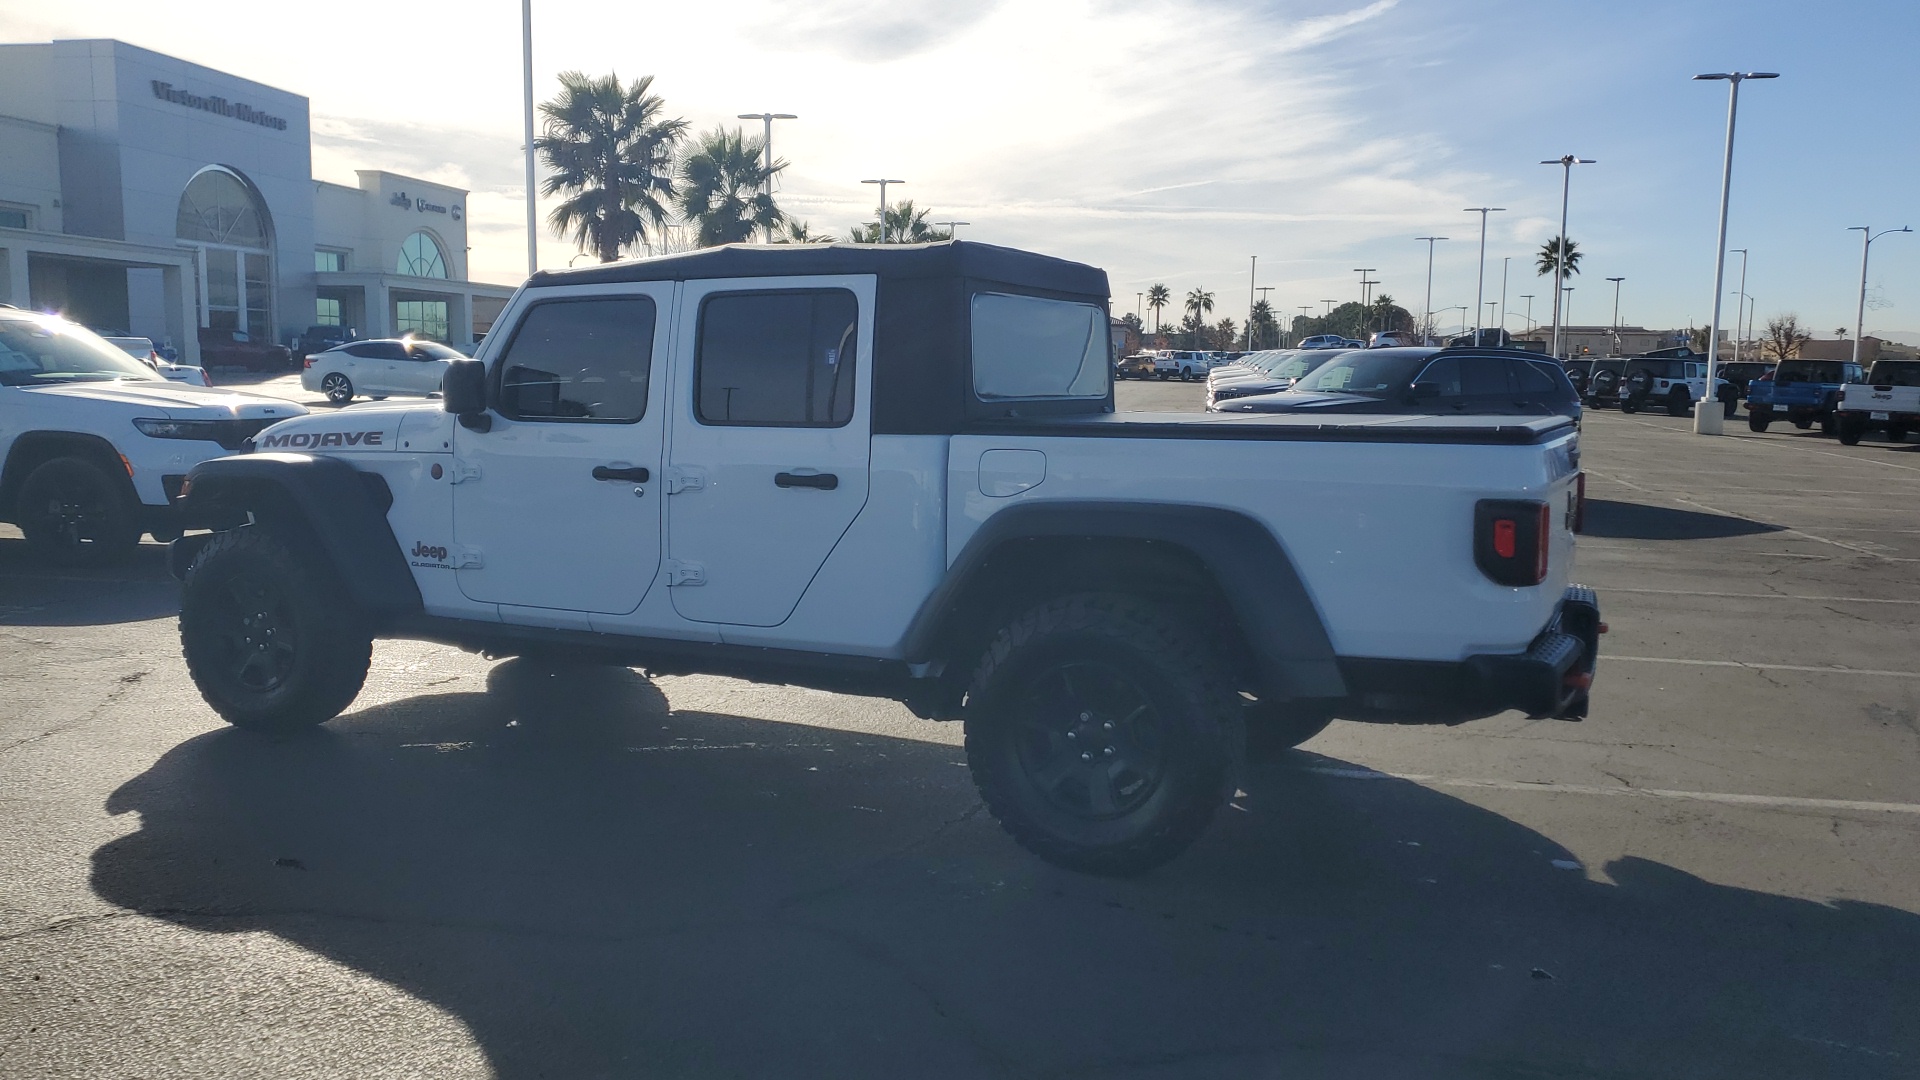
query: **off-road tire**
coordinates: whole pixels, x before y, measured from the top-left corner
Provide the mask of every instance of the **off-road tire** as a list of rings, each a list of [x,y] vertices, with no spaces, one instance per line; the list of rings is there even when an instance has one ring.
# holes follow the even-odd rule
[[[1252,702],[1243,708],[1246,730],[1246,759],[1251,762],[1271,761],[1315,737],[1327,728],[1335,718],[1331,709],[1323,703],[1305,702]]]
[[[1620,408],[1623,413],[1628,414],[1638,413],[1641,404],[1640,400],[1632,397],[1620,399]]]
[[[1748,423],[1751,431],[1765,433],[1773,419],[1771,410],[1764,406],[1756,407],[1749,401],[1748,412]]]
[[[1795,429],[1804,430],[1810,430],[1813,425],[1813,421],[1808,419],[1800,418],[1796,418],[1791,421]]]
[[[350,403],[355,395],[355,390],[349,378],[341,373],[336,372],[325,375],[321,382],[321,390],[332,404],[343,405]]]
[[[1050,863],[1073,870],[1109,876],[1138,875],[1171,860],[1192,844],[1231,795],[1244,749],[1243,704],[1200,630],[1160,605],[1122,595],[1089,593],[1056,598],[1025,612],[1000,630],[973,673],[964,712],[968,766],[988,810],[1017,842]]]
[[[1691,399],[1689,394],[1685,389],[1676,388],[1668,393],[1666,404],[1666,410],[1671,417],[1683,417],[1689,415],[1691,408]]]
[[[1723,407],[1723,418],[1732,419],[1736,414],[1738,406],[1738,394],[1729,388],[1719,396]]]
[[[1847,446],[1854,446],[1859,444],[1867,430],[1867,423],[1863,421],[1839,420],[1836,425],[1836,434],[1840,443]]]
[[[41,559],[64,566],[97,566],[125,560],[137,549],[141,533],[138,501],[123,478],[112,475],[102,464],[83,457],[56,457],[40,464],[27,475],[16,500],[15,518],[31,550]]]
[[[344,591],[331,569],[285,541],[271,527],[255,525],[219,533],[196,555],[182,590],[180,637],[189,673],[207,703],[227,722],[244,729],[283,734],[319,725],[346,710],[362,688],[369,669],[372,636],[364,618],[343,597]]]

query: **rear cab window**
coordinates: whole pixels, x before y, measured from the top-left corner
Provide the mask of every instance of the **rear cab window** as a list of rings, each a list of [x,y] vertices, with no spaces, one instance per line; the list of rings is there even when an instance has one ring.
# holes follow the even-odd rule
[[[981,291],[972,297],[970,359],[972,386],[975,396],[984,403],[1028,401],[1103,401],[1111,392],[1107,315],[1100,307],[1082,302]]]

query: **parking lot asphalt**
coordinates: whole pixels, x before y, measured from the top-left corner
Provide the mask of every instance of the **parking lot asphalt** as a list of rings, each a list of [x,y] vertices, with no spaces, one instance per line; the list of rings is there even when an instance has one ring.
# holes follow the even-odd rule
[[[162,548],[115,572],[48,573],[0,537],[0,1077],[1692,1077],[1912,1077],[1920,1068],[1920,445],[1839,444],[1792,428],[1699,439],[1682,418],[1594,412],[1582,431],[1592,504],[1577,575],[1599,590],[1610,628],[1590,719],[1574,724],[1507,715],[1453,728],[1338,724],[1284,759],[1252,767],[1233,806],[1190,854],[1138,881],[1105,881],[1051,869],[1015,847],[979,809],[951,726],[918,721],[892,704],[720,679],[554,669],[414,643],[382,643],[355,709],[313,735],[277,742],[224,728],[198,699],[180,662]],[[1197,385],[1123,383],[1121,409],[1197,409]]]

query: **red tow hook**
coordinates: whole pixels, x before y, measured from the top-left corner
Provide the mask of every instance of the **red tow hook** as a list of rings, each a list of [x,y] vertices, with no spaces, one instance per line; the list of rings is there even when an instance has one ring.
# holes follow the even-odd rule
[[[1607,623],[1603,622],[1598,624],[1597,632],[1603,635],[1609,633],[1609,627]]]
[[[1587,690],[1591,688],[1594,677],[1592,672],[1569,672],[1563,678],[1562,684],[1563,688],[1577,690]]]

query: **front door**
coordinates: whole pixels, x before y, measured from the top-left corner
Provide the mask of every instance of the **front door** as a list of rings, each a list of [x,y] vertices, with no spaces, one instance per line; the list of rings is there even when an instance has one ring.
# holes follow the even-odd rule
[[[664,362],[673,287],[670,282],[584,288],[525,306],[489,369],[491,430],[456,429],[453,471],[455,549],[449,553],[462,593],[475,601],[577,612],[625,614],[637,609],[658,573],[660,557],[660,471],[663,435],[662,391],[653,377],[657,358]]]
[[[783,623],[867,500],[873,279],[856,277],[686,283],[680,303],[668,477],[668,572],[675,611],[691,621],[771,627]]]

